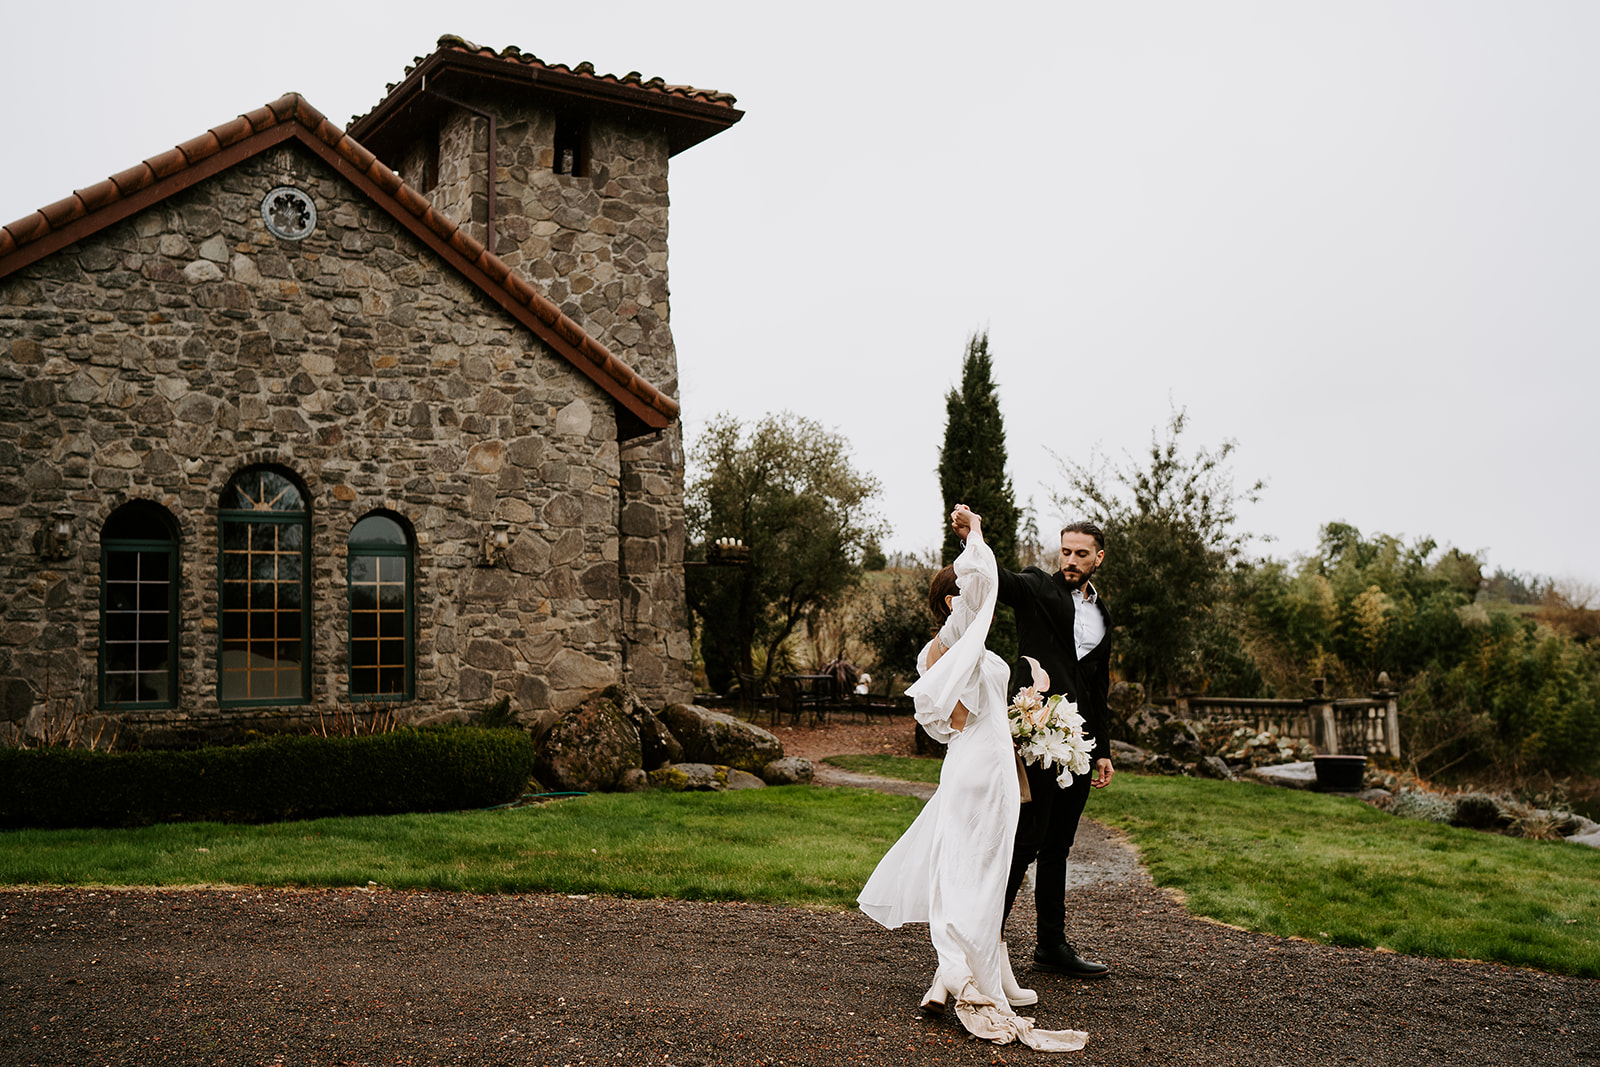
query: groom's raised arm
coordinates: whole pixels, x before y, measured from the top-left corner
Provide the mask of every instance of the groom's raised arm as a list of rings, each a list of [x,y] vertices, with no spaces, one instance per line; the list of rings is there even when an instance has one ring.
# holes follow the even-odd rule
[[[1000,566],[997,570],[998,598],[999,602],[1014,609],[1021,605],[1026,595],[1025,583],[1019,575]]]

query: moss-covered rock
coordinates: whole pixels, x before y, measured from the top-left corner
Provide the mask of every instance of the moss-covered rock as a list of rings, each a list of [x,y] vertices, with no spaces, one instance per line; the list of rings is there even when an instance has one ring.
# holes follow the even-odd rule
[[[765,783],[758,777],[740,769],[726,766],[701,763],[668,764],[648,773],[649,781],[653,788],[674,792],[701,791],[723,791],[765,787]]]
[[[810,784],[814,777],[814,767],[810,760],[799,757],[785,757],[768,763],[760,776],[767,785],[781,785]]]
[[[684,761],[733,767],[758,775],[768,763],[784,756],[782,742],[770,732],[726,713],[686,704],[675,704],[664,707],[659,717],[682,746]]]
[[[637,726],[611,691],[599,691],[557,720],[540,744],[535,772],[540,779],[557,789],[590,792],[617,790],[627,769],[642,766],[641,742]]]

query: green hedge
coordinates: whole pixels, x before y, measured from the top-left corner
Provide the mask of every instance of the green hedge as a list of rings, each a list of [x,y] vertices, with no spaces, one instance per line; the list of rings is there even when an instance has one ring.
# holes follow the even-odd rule
[[[352,737],[280,736],[238,747],[108,753],[63,749],[0,749],[0,828],[128,826],[181,821],[264,822],[327,816],[484,808],[519,796],[533,771],[534,751],[528,735],[515,729],[444,728],[405,729],[384,735]]]

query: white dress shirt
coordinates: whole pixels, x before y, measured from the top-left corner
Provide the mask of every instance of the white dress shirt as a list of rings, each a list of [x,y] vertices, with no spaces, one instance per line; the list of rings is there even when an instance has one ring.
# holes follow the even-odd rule
[[[1074,634],[1077,658],[1082,661],[1105,637],[1104,617],[1096,605],[1097,593],[1091,582],[1085,581],[1072,595],[1074,602]]]

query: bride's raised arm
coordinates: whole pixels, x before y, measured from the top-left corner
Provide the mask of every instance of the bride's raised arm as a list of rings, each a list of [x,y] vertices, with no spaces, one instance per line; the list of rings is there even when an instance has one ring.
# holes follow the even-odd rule
[[[997,594],[997,575],[994,555],[982,538],[980,517],[961,504],[952,513],[952,521],[968,545],[953,565],[960,592],[949,601],[950,613],[937,637],[929,644],[921,678],[907,692],[915,698],[916,716],[936,739],[944,741],[964,727],[968,707],[975,701],[986,637],[993,615]]]

